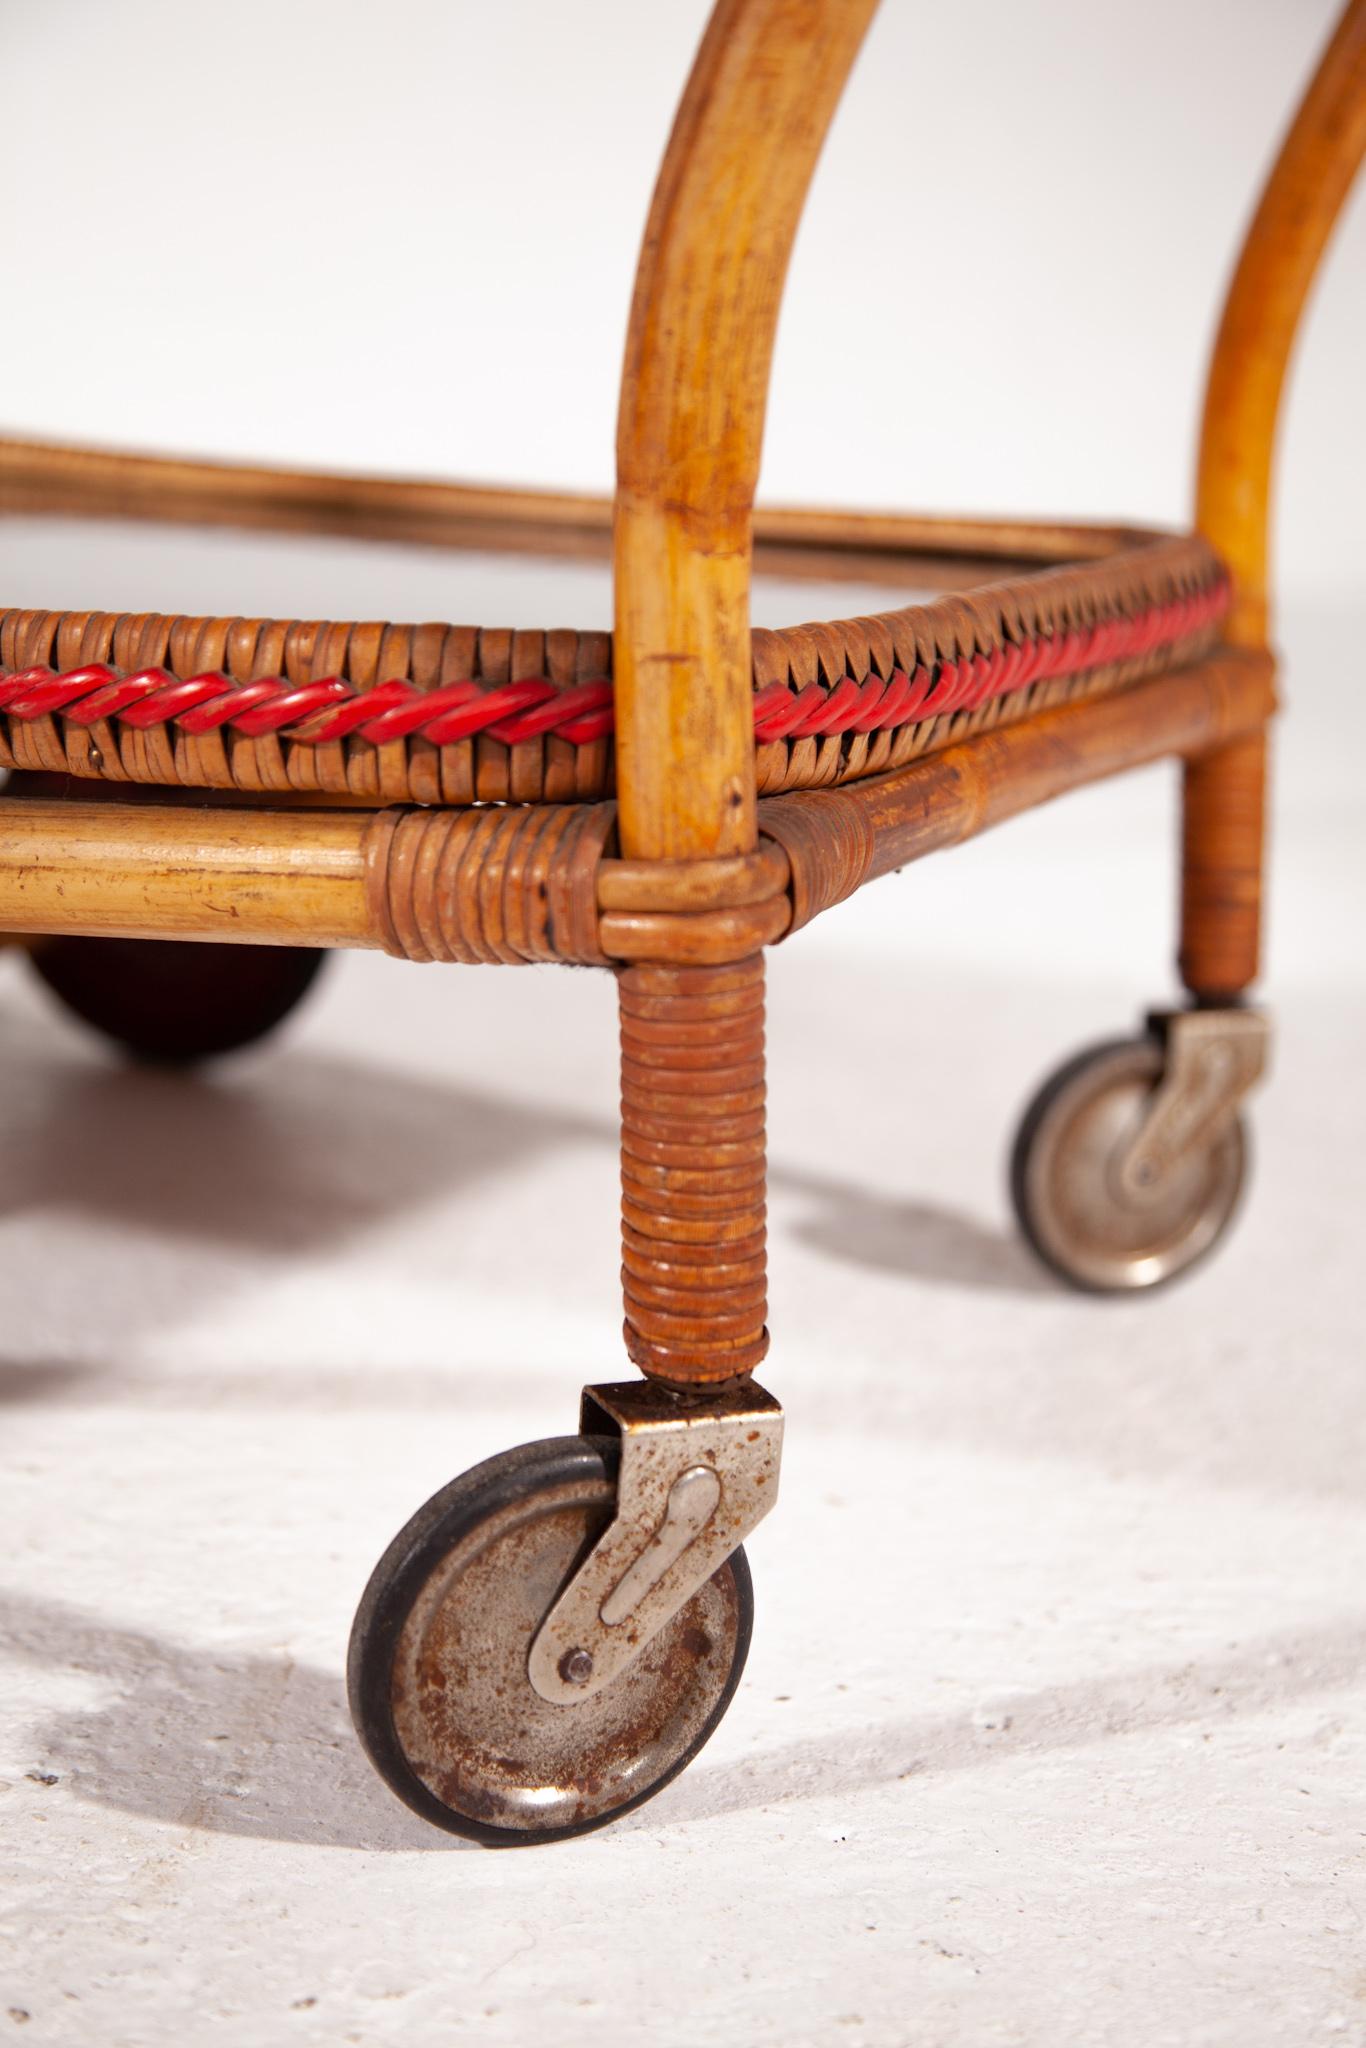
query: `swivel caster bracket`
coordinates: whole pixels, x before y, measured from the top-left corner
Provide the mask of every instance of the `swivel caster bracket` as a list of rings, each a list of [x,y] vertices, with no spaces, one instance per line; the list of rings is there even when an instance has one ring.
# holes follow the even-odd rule
[[[616,1518],[564,1588],[531,1644],[527,1668],[531,1685],[548,1702],[568,1706],[580,1703],[611,1683],[739,1547],[774,1504],[777,1494],[784,1414],[777,1400],[753,1382],[698,1397],[645,1380],[583,1389],[580,1430],[584,1436],[618,1435],[621,1445]]]
[[[1116,1170],[1125,1193],[1138,1201],[1163,1182],[1182,1157],[1205,1146],[1235,1116],[1240,1104],[1264,1073],[1269,1054],[1270,1024],[1266,1014],[1252,1009],[1223,1008],[1152,1013],[1148,1027],[1161,1041],[1166,1055],[1163,1073],[1140,1127]]]

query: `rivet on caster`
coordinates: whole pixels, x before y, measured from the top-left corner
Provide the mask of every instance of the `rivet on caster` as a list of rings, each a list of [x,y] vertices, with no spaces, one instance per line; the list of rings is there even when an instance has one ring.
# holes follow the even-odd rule
[[[1022,1230],[1042,1260],[1070,1283],[1092,1292],[1123,1292],[1151,1287],[1184,1273],[1220,1240],[1236,1208],[1246,1172],[1247,1144],[1238,1108],[1267,1065],[1270,1031],[1266,1016],[1253,1010],[1213,1008],[1154,1014],[1144,1037],[1091,1048],[1072,1059],[1045,1083],[1022,1119],[1011,1163],[1011,1190]]]
[[[495,1845],[552,1841],[600,1827],[658,1792],[688,1764],[718,1726],[742,1674],[752,1629],[752,1590],[742,1542],[776,1498],[782,1429],[780,1405],[754,1383],[691,1396],[643,1381],[584,1390],[580,1435],[523,1446],[475,1467],[434,1496],[393,1540],[371,1576],[353,1626],[348,1665],[349,1701],[360,1739],[387,1784],[415,1811],[444,1829]]]

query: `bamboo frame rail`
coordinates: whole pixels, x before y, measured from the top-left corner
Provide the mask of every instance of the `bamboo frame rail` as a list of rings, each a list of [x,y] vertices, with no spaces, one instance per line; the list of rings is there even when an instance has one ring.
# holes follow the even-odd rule
[[[887,775],[827,792],[799,792],[760,804],[762,830],[783,844],[792,866],[793,930],[869,881],[969,838],[1067,791],[1171,755],[1189,758],[1258,733],[1275,710],[1274,667],[1269,657],[1249,651],[1222,650],[1210,660],[1116,694],[1100,703],[1065,706],[1013,727],[1001,728]]]
[[[1271,660],[1249,651],[1226,650],[1190,668],[969,739],[893,772],[836,790],[764,799],[757,808],[762,839],[755,854],[673,867],[612,857],[613,806],[493,806],[464,812],[271,807],[16,794],[0,798],[0,930],[378,948],[408,957],[487,960],[666,961],[712,965],[747,956],[875,877],[969,836],[1066,790],[1167,755],[1195,756],[1258,732],[1274,708]]]
[[[10,931],[369,948],[380,944],[366,905],[364,839],[370,814],[320,809],[300,811],[144,802],[134,804],[21,796],[0,796],[0,926]]]
[[[204,460],[0,437],[0,518],[67,516],[277,532],[607,562],[612,558],[612,497]],[[949,589],[1039,565],[1099,561],[1161,537],[1159,530],[1140,525],[926,516],[850,509],[758,506],[753,521],[755,570],[796,579],[854,580]]]

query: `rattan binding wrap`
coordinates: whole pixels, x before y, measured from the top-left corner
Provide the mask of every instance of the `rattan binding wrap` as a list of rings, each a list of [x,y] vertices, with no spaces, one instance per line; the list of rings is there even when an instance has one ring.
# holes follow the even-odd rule
[[[138,783],[322,794],[339,801],[462,805],[477,802],[569,803],[599,800],[613,793],[612,741],[607,736],[576,743],[551,732],[508,745],[488,731],[439,746],[416,733],[378,746],[357,735],[321,742],[281,732],[183,731],[174,723],[81,722],[60,712],[36,717],[0,716],[0,765]],[[159,615],[9,610],[0,614],[0,670],[69,670],[100,662],[121,673],[155,668],[181,679],[218,671],[239,684],[276,676],[295,688],[335,675],[363,692],[397,677],[424,692],[469,679],[491,689],[526,678],[541,677],[561,693],[611,674],[611,642],[605,633],[176,617]],[[840,688],[970,660],[1219,594],[1223,574],[1214,553],[1198,538],[1172,536],[1064,569],[1055,567],[876,616],[753,633],[755,691],[814,691],[821,702]],[[1097,695],[1202,653],[1218,638],[1216,621],[1145,651],[1036,682],[971,709],[917,718],[882,732],[847,730],[759,743],[756,762],[759,793],[822,787],[886,771],[953,740],[1075,697]]]
[[[1246,737],[1186,766],[1183,797],[1180,967],[1187,986],[1205,1002],[1235,1001],[1258,975],[1260,963],[1261,900],[1266,798],[1266,743],[1263,733]]]
[[[598,941],[597,875],[604,849],[616,825],[613,803],[580,806],[502,806],[457,810],[389,809],[377,814],[366,844],[367,898],[386,951],[413,961],[472,964],[518,964],[560,960],[609,965]]]
[[[725,1380],[755,1370],[767,1352],[764,1042],[764,970],[761,956],[720,967],[632,966],[618,974],[622,1059],[622,1238],[626,1344],[633,1362],[645,1372],[691,1385]]]

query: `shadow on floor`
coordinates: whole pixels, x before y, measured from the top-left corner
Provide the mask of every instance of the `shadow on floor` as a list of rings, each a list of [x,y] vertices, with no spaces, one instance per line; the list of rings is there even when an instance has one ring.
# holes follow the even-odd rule
[[[341,1677],[279,1655],[191,1647],[111,1624],[58,1601],[0,1592],[0,1638],[11,1655],[44,1668],[92,1674],[115,1695],[100,1707],[61,1710],[35,1728],[32,1770],[100,1805],[191,1828],[285,1842],[381,1851],[407,1851],[469,1846],[437,1832],[408,1813],[370,1769],[352,1729]]]
[[[194,1073],[54,1057],[35,1032],[10,1033],[5,1048],[7,1087],[4,1191],[10,1214],[40,1207],[112,1220],[174,1239],[280,1256],[324,1249],[469,1184],[479,1185],[560,1144],[599,1139],[603,1123],[572,1112],[558,1114],[309,1050]]]
[[[0,1594],[0,1631],[14,1654],[42,1667],[92,1673],[115,1690],[116,1698],[96,1708],[60,1710],[34,1730],[33,1769],[96,1804],[182,1826],[296,1844],[395,1852],[469,1847],[408,1815],[369,1769],[351,1731],[340,1677],[276,1654],[202,1650],[108,1624],[61,1603]],[[1215,1652],[1009,1698],[985,1726],[969,1713],[916,1717],[775,1747],[753,1760],[709,1769],[704,1761],[619,1829],[648,1828],[747,1812],[792,1800],[851,1796],[913,1778],[984,1769],[1006,1760],[1096,1746],[1143,1731],[1197,1726],[1206,1731],[1293,1701],[1359,1683],[1366,1668],[1366,1620],[1354,1617],[1316,1629],[1268,1634],[1223,1654]]]
[[[791,1235],[804,1246],[855,1267],[979,1291],[1001,1291],[1021,1294],[1058,1293],[1059,1285],[1012,1232],[997,1231],[965,1215],[920,1200],[902,1200],[779,1167],[770,1173],[771,1188],[811,1198],[812,1210],[791,1228]]]
[[[63,1217],[97,1218],[178,1248],[180,1270],[139,1294],[121,1286],[114,1331],[97,1282],[63,1294],[64,1349],[124,1342],[203,1306],[216,1292],[234,1285],[233,1254],[284,1260],[338,1248],[465,1189],[476,1190],[543,1153],[574,1144],[615,1150],[616,1120],[574,1109],[556,1111],[306,1049],[191,1074],[83,1060],[26,1020],[6,1019],[3,1215],[43,1210],[54,1216],[58,1246]],[[787,1227],[800,1242],[834,1259],[923,1282],[1028,1293],[1054,1286],[1013,1238],[965,1216],[777,1164],[769,1177],[775,1194],[798,1197],[805,1213]],[[0,1400],[42,1400],[99,1374],[99,1365],[29,1358],[0,1366]],[[0,1286],[21,1287],[22,1278],[0,1264]]]
[[[746,1762],[695,1771],[683,1790],[662,1795],[654,1818],[700,1818],[750,1811],[789,1799],[851,1795],[907,1779],[980,1769],[998,1762],[1090,1747],[1149,1731],[1197,1726],[1206,1732],[1306,1697],[1359,1685],[1366,1674],[1366,1618],[1351,1617],[1313,1629],[1267,1634],[1223,1654],[1215,1652],[1004,1699],[994,1706],[989,1727],[968,1711],[946,1717],[913,1718],[825,1740],[818,1737],[795,1742]]]

